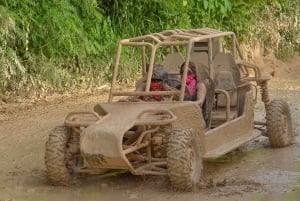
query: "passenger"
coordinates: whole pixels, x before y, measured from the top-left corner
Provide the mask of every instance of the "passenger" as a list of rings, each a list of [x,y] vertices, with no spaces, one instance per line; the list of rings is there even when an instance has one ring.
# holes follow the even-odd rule
[[[200,76],[198,70],[193,62],[189,62],[188,66],[186,82],[185,99],[186,100],[196,101],[199,105],[201,108],[205,100],[206,91],[207,91],[205,84],[200,80]],[[180,69],[180,73],[181,79],[183,78],[183,74],[184,70],[185,62],[181,65]]]
[[[164,67],[160,65],[156,65],[153,70],[152,77],[150,85],[150,91],[167,91],[168,89],[165,82],[168,78],[168,74]],[[143,78],[137,82],[136,87],[136,91],[145,91],[146,87],[146,77]],[[154,95],[156,96],[152,96],[140,97],[140,99],[147,101],[152,101],[150,100],[159,101],[163,100],[163,97],[159,95]]]

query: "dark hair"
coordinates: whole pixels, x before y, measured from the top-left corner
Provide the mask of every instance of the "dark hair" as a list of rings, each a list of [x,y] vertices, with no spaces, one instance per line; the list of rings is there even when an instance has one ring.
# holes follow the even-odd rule
[[[197,75],[196,66],[193,62],[190,61],[188,67],[188,74],[192,74]],[[182,74],[184,69],[185,63],[187,62],[183,62],[183,63],[180,68],[180,74]]]
[[[161,81],[169,79],[168,78],[168,73],[164,67],[160,65],[155,65],[153,71],[152,76],[152,80],[161,80]]]

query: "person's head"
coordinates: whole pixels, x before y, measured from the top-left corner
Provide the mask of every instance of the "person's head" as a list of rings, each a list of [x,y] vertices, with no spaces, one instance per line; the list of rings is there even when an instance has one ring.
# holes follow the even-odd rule
[[[159,65],[155,65],[153,70],[152,77],[152,81],[163,81],[168,79],[168,73],[163,66]]]
[[[188,65],[188,68],[187,75],[191,75],[192,74],[196,76],[197,75],[196,71],[196,67],[194,63],[190,61]],[[180,74],[182,77],[184,70],[185,62],[181,65],[180,70]]]

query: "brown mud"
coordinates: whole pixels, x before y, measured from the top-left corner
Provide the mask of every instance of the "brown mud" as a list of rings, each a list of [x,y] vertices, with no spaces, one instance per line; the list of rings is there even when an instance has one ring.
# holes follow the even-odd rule
[[[167,178],[154,176],[140,177],[127,174],[111,175],[106,177],[97,175],[81,179],[80,183],[74,186],[63,187],[48,185],[45,173],[44,158],[45,141],[50,130],[56,126],[62,124],[67,113],[73,111],[86,110],[90,111],[97,102],[104,102],[107,98],[107,92],[92,95],[61,97],[54,100],[32,101],[20,101],[16,104],[0,104],[0,201],[46,201],[87,200],[91,201],[98,200],[117,200],[128,201],[132,200],[155,201],[173,200],[178,201],[185,200],[190,201],[202,200],[211,201],[219,200],[230,201],[238,200],[249,201],[296,201],[300,200],[300,141],[299,136],[300,128],[300,57],[297,57],[288,62],[277,61],[273,59],[264,58],[260,62],[266,73],[274,75],[269,84],[271,98],[282,98],[289,102],[293,118],[296,139],[294,144],[285,148],[275,149],[270,147],[267,138],[261,137],[251,142],[241,151],[235,151],[216,160],[204,162],[203,180],[199,190],[192,192],[181,192],[172,188]],[[262,119],[264,115],[263,105],[259,99],[256,108],[256,119]]]

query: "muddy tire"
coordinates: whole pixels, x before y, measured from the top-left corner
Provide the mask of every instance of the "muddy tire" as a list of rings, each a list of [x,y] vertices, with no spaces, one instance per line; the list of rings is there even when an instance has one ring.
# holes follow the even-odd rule
[[[267,135],[269,138],[270,143],[272,147],[283,147],[287,146],[292,143],[293,135],[292,122],[290,110],[288,105],[287,102],[281,99],[275,99],[271,101],[267,107],[266,117],[267,131]]]
[[[66,151],[67,143],[69,139],[70,135],[69,130],[66,126],[57,126],[59,127],[54,128],[49,135],[48,139],[46,143],[45,158],[45,163],[49,182],[54,185],[67,185],[71,184],[72,176],[66,165]]]
[[[178,189],[189,191],[194,190],[197,186],[200,181],[202,170],[202,162],[200,150],[200,140],[196,132],[192,129],[184,129],[180,130],[175,130],[168,135],[167,158],[168,175],[171,182],[174,187]]]

